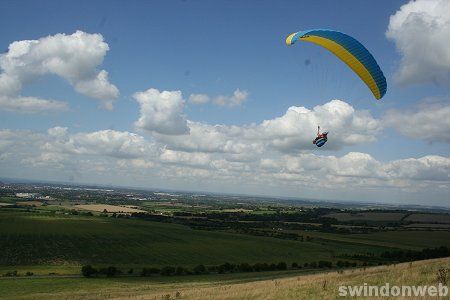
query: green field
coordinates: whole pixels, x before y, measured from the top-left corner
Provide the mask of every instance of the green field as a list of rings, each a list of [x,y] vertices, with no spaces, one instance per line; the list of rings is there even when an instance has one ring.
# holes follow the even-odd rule
[[[251,263],[265,262],[276,263],[282,260],[289,262],[308,262],[321,259],[330,259],[335,250],[314,242],[302,242],[228,233],[194,230],[182,225],[127,219],[120,219],[94,216],[90,217],[81,216],[59,215],[55,216],[25,212],[9,212],[0,212],[0,264],[2,269],[12,266],[57,265],[78,266],[84,264],[103,264],[149,266],[179,265],[186,266],[221,264],[225,262],[236,263],[246,262]]]
[[[277,263],[284,260],[288,265],[294,262],[302,264],[320,260],[335,261],[354,254],[379,253],[396,248],[420,250],[427,247],[450,246],[450,231],[383,231],[365,234],[343,234],[312,231],[294,231],[302,235],[312,237],[309,241],[300,241],[216,231],[198,230],[182,225],[133,219],[63,214],[54,214],[45,211],[31,212],[16,210],[0,210],[0,274],[16,270],[22,275],[28,271],[38,274],[79,274],[81,265],[88,264],[99,266],[113,265],[122,269],[135,268],[137,273],[143,267],[181,266],[191,268],[199,264],[210,266],[226,263]]]
[[[450,231],[440,230],[442,231],[418,230],[413,230],[409,231],[405,230],[393,231],[382,231],[363,234],[342,234],[319,232],[296,230],[287,230],[287,232],[293,232],[304,235],[308,235],[328,242],[335,241],[348,243],[354,245],[365,245],[369,247],[377,246],[382,247],[401,248],[405,249],[420,250],[424,248],[428,248],[443,246],[450,247]]]

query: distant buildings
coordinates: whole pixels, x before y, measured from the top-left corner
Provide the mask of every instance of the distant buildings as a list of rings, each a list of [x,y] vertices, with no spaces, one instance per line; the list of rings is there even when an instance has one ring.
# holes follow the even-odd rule
[[[16,193],[15,196],[21,198],[29,198],[33,199],[37,198],[38,194],[36,193]]]
[[[15,196],[19,198],[33,199],[44,200],[44,201],[46,200],[50,201],[55,199],[49,196],[42,196],[41,194],[37,193],[25,193],[21,192],[19,193],[15,193]]]

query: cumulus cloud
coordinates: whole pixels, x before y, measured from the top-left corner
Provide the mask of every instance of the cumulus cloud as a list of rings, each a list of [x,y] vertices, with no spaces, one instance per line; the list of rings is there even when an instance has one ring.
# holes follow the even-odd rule
[[[148,131],[168,135],[181,135],[190,133],[186,118],[183,112],[185,102],[180,91],[163,91],[161,92],[153,88],[151,88],[145,91],[136,93],[132,96],[136,99],[140,106],[140,116],[138,120],[135,124],[137,128]]]
[[[236,89],[231,96],[224,95],[220,95],[215,97],[211,97],[206,94],[191,94],[189,98],[189,102],[193,104],[204,104],[210,102],[220,106],[234,107],[241,106],[244,102],[248,100],[249,92],[244,90]]]
[[[0,55],[0,97],[1,107],[8,110],[35,112],[50,110],[67,110],[67,103],[59,101],[41,99],[34,97],[24,97],[20,95],[22,88],[39,77],[49,74],[56,75],[68,81],[76,91],[87,96],[101,100],[106,109],[112,109],[112,101],[118,98],[119,92],[117,88],[108,81],[108,73],[104,70],[98,70],[109,48],[108,44],[104,42],[102,35],[98,34],[91,34],[76,30],[72,35],[58,34],[41,38],[37,40],[24,40],[11,43],[6,53]]]
[[[242,105],[245,101],[247,101],[249,94],[246,90],[242,91],[240,89],[236,89],[231,96],[227,96],[221,95],[213,99],[213,102],[218,105],[223,106],[233,107]]]
[[[386,125],[394,127],[397,131],[406,136],[412,138],[424,140],[430,142],[439,142],[450,143],[450,104],[448,101],[434,102],[425,101],[418,105],[414,108],[401,111],[397,110],[391,110],[384,117]]]
[[[329,138],[334,141],[328,145],[327,149],[338,149],[344,146],[375,141],[376,135],[380,132],[382,127],[380,121],[372,117],[368,111],[356,110],[346,102],[339,100],[333,100],[323,105],[319,105],[311,109],[304,107],[290,107],[283,116],[264,121],[259,124],[254,124],[243,126],[212,125],[203,123],[188,121],[187,124],[190,129],[189,134],[181,136],[174,136],[159,134],[154,135],[157,140],[172,150],[228,153],[236,155],[241,155],[250,153],[257,154],[271,149],[283,152],[296,152],[301,150],[318,149],[312,143],[319,124],[325,130],[330,132]]]
[[[450,71],[450,48],[448,44],[450,37],[450,2],[447,0],[419,0],[412,1],[402,6],[395,14],[391,16],[386,36],[395,42],[397,50],[401,56],[400,65],[395,77],[398,82],[404,84],[431,82],[448,84]]]
[[[7,111],[12,111],[29,113],[33,113],[49,111],[65,111],[69,110],[69,105],[65,102],[53,100],[47,100],[34,97],[15,96],[11,97],[10,96],[0,95],[0,109]]]
[[[58,172],[67,176],[93,176],[99,180],[107,177],[108,181],[122,184],[129,178],[135,184],[143,185],[158,180],[190,184],[194,183],[201,189],[208,188],[214,185],[218,187],[235,187],[235,192],[240,192],[250,187],[256,192],[266,189],[276,189],[289,190],[298,195],[333,195],[337,193],[360,192],[375,197],[388,189],[393,189],[410,195],[411,191],[441,195],[447,195],[450,190],[450,157],[432,155],[416,158],[410,158],[383,162],[366,153],[351,152],[341,156],[327,155],[319,155],[313,152],[285,153],[273,151],[269,148],[260,148],[259,152],[245,151],[241,153],[221,152],[186,151],[170,149],[159,141],[148,141],[142,136],[130,132],[107,130],[88,132],[70,133],[66,127],[52,127],[46,133],[12,130],[0,130],[0,169],[4,176],[18,171],[45,173]],[[27,168],[17,168],[21,164],[25,164]],[[218,149],[224,149],[222,144]]]
[[[104,130],[88,133],[84,133],[68,134],[67,128],[63,127],[55,127],[48,130],[49,140],[41,147],[44,152],[77,155],[95,155],[108,156],[118,158],[137,158],[145,156],[154,151],[151,143],[147,141],[141,136],[134,133],[110,130]]]
[[[425,182],[446,183],[450,183],[450,158],[439,156],[427,156],[419,158],[411,158],[393,161],[385,163],[378,161],[369,154],[356,152],[351,152],[341,157],[331,156],[321,156],[310,153],[305,153],[295,156],[285,155],[277,159],[263,159],[259,162],[263,174],[271,174],[279,178],[290,178],[291,181],[298,181],[299,183],[308,184],[321,181],[325,179],[329,188],[340,186],[344,188],[353,186],[370,187],[396,187],[401,188],[412,187],[420,181]],[[324,185],[320,188],[327,188]]]
[[[189,97],[189,102],[195,104],[204,104],[209,102],[210,101],[210,97],[208,95],[204,94],[191,94]]]
[[[181,165],[185,165],[201,167],[206,167],[210,164],[211,158],[209,154],[197,152],[191,152],[175,151],[167,149],[164,149],[160,156],[160,160],[165,163],[171,163]]]
[[[311,110],[304,107],[290,107],[284,115],[278,118],[263,121],[260,125],[247,127],[243,134],[246,138],[251,139],[258,138],[264,140],[273,147],[281,151],[288,152],[295,151],[301,149],[315,149],[311,142],[311,137],[316,131],[319,124],[322,130],[330,132],[330,138],[334,142],[327,148],[337,149],[345,145],[351,145],[375,141],[377,133],[381,130],[381,126],[380,122],[372,117],[369,112],[364,110],[358,111],[346,102],[339,100],[333,100],[325,104],[316,106]]]

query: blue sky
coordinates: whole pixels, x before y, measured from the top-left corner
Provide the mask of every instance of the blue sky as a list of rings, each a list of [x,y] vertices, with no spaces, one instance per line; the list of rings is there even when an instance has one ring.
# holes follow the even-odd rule
[[[256,159],[279,159],[285,155],[301,154],[341,158],[352,152],[368,154],[379,164],[388,164],[394,161],[427,156],[437,156],[444,159],[443,165],[426,167],[440,169],[439,175],[417,175],[423,183],[432,181],[443,189],[433,195],[434,203],[444,204],[448,202],[448,181],[449,138],[441,138],[434,127],[430,136],[421,134],[426,126],[413,130],[396,118],[410,114],[419,120],[430,119],[420,114],[426,98],[441,112],[449,107],[448,82],[432,83],[433,72],[448,74],[448,68],[443,70],[425,60],[420,66],[429,70],[429,77],[411,74],[403,80],[397,71],[415,57],[407,49],[395,50],[410,37],[401,35],[412,27],[405,17],[398,15],[399,29],[393,22],[391,39],[386,36],[390,23],[390,17],[396,14],[402,5],[409,5],[404,10],[413,14],[422,9],[424,14],[437,14],[442,20],[443,35],[448,33],[448,16],[437,8],[433,11],[407,1],[126,1],[1,1],[0,46],[8,53],[8,46],[15,41],[36,40],[58,34],[70,35],[79,30],[89,34],[100,34],[109,48],[97,69],[108,71],[108,79],[120,92],[112,110],[103,109],[92,94],[77,92],[67,79],[51,71],[23,82],[20,95],[67,102],[69,109],[64,111],[17,112],[11,109],[0,111],[0,128],[21,132],[27,130],[44,135],[53,127],[67,128],[70,135],[87,134],[107,130],[137,134],[157,148],[178,151],[177,158],[194,154],[208,157],[211,163],[227,159],[224,151],[194,150],[181,147],[153,127],[136,125],[138,118],[144,115],[143,108],[132,95],[153,88],[162,91],[181,91],[183,99],[182,114],[187,121],[211,125],[220,124],[242,128],[284,116],[290,106],[303,107],[311,110],[335,99],[341,100],[357,111],[365,111],[380,124],[367,135],[373,135],[373,139],[349,143],[344,138],[341,144],[318,150],[298,142],[288,151],[273,151],[271,147],[262,149]],[[287,47],[283,41],[289,33],[310,28],[330,28],[350,34],[366,46],[378,61],[387,78],[388,92],[381,101],[376,101],[367,88],[351,70],[331,54],[315,45],[305,43]],[[119,177],[104,178],[103,174],[78,171],[70,176],[70,171],[41,164],[27,165],[28,171],[16,172],[13,167],[48,151],[41,137],[40,152],[24,153],[23,157],[3,161],[5,171],[0,173],[4,177],[36,178],[45,169],[46,179],[73,178],[75,182],[122,183]],[[234,185],[219,175],[213,183],[203,185],[196,179],[181,175],[168,183],[163,180],[137,179],[129,185],[191,189],[213,188],[219,193]],[[351,182],[340,192],[305,192],[294,187],[282,188],[278,185],[267,193],[302,197],[316,195],[320,198],[355,199],[365,194],[366,185],[352,195]],[[92,150],[77,156],[67,156],[82,152],[73,150],[66,152],[58,149],[57,154],[65,156],[58,163],[64,167],[63,160],[80,161],[105,159],[110,170],[123,158]],[[236,89],[249,93],[239,106],[218,105],[211,99],[220,96],[230,97]],[[417,202],[422,192],[411,195],[403,183],[387,197],[391,201],[400,198]],[[205,94],[212,100],[197,106],[188,100],[190,94]],[[131,159],[144,159],[161,168],[166,169],[156,157],[163,155],[159,153],[152,158],[136,156]],[[182,158],[191,162],[170,161],[172,168],[189,165],[195,157]],[[250,188],[236,191],[252,193],[258,191],[258,183],[249,183]],[[165,178],[156,167],[148,173],[159,178]],[[429,54],[443,50],[429,43]],[[438,120],[437,127],[447,131],[447,123]],[[326,128],[331,131],[329,144],[333,143],[333,128]],[[315,136],[309,129],[301,134]],[[397,177],[395,180],[418,180]],[[283,174],[282,167],[275,175]],[[435,187],[427,185],[424,191]],[[316,174],[317,180],[324,174]]]

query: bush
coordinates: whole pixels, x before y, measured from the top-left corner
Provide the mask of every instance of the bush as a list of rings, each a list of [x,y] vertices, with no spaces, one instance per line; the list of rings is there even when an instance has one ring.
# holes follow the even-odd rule
[[[141,276],[151,276],[153,274],[160,274],[161,270],[157,268],[143,268],[141,274]]]
[[[182,275],[186,273],[187,273],[188,270],[182,267],[183,266],[178,266],[175,271],[175,274],[178,275]]]
[[[217,270],[218,270],[219,273],[233,272],[235,268],[235,265],[234,264],[226,263],[225,264],[219,265]]]
[[[113,266],[109,266],[106,270],[105,275],[108,277],[113,277],[121,273],[117,268]]]
[[[298,268],[299,265],[295,262],[294,261],[291,265],[292,268],[294,269]]]
[[[176,269],[174,267],[170,266],[167,266],[162,268],[160,274],[164,276],[170,276],[175,274]]]
[[[88,277],[90,277],[97,274],[98,271],[90,265],[86,265],[82,267],[81,271],[83,275],[83,276]]]
[[[239,271],[242,272],[251,272],[253,271],[253,267],[247,263],[241,263],[239,266]]]
[[[194,273],[197,274],[202,274],[206,273],[206,269],[204,265],[197,265],[194,269]]]
[[[32,272],[28,271],[27,273],[26,271],[26,276],[32,276],[35,274]]]
[[[277,270],[286,270],[287,268],[287,264],[284,262],[279,262],[276,267]]]
[[[18,276],[18,274],[17,270],[13,270],[15,271],[9,271],[3,275],[6,277],[14,277]]]
[[[328,261],[319,261],[318,263],[318,267],[321,268],[332,268],[332,262]]]

